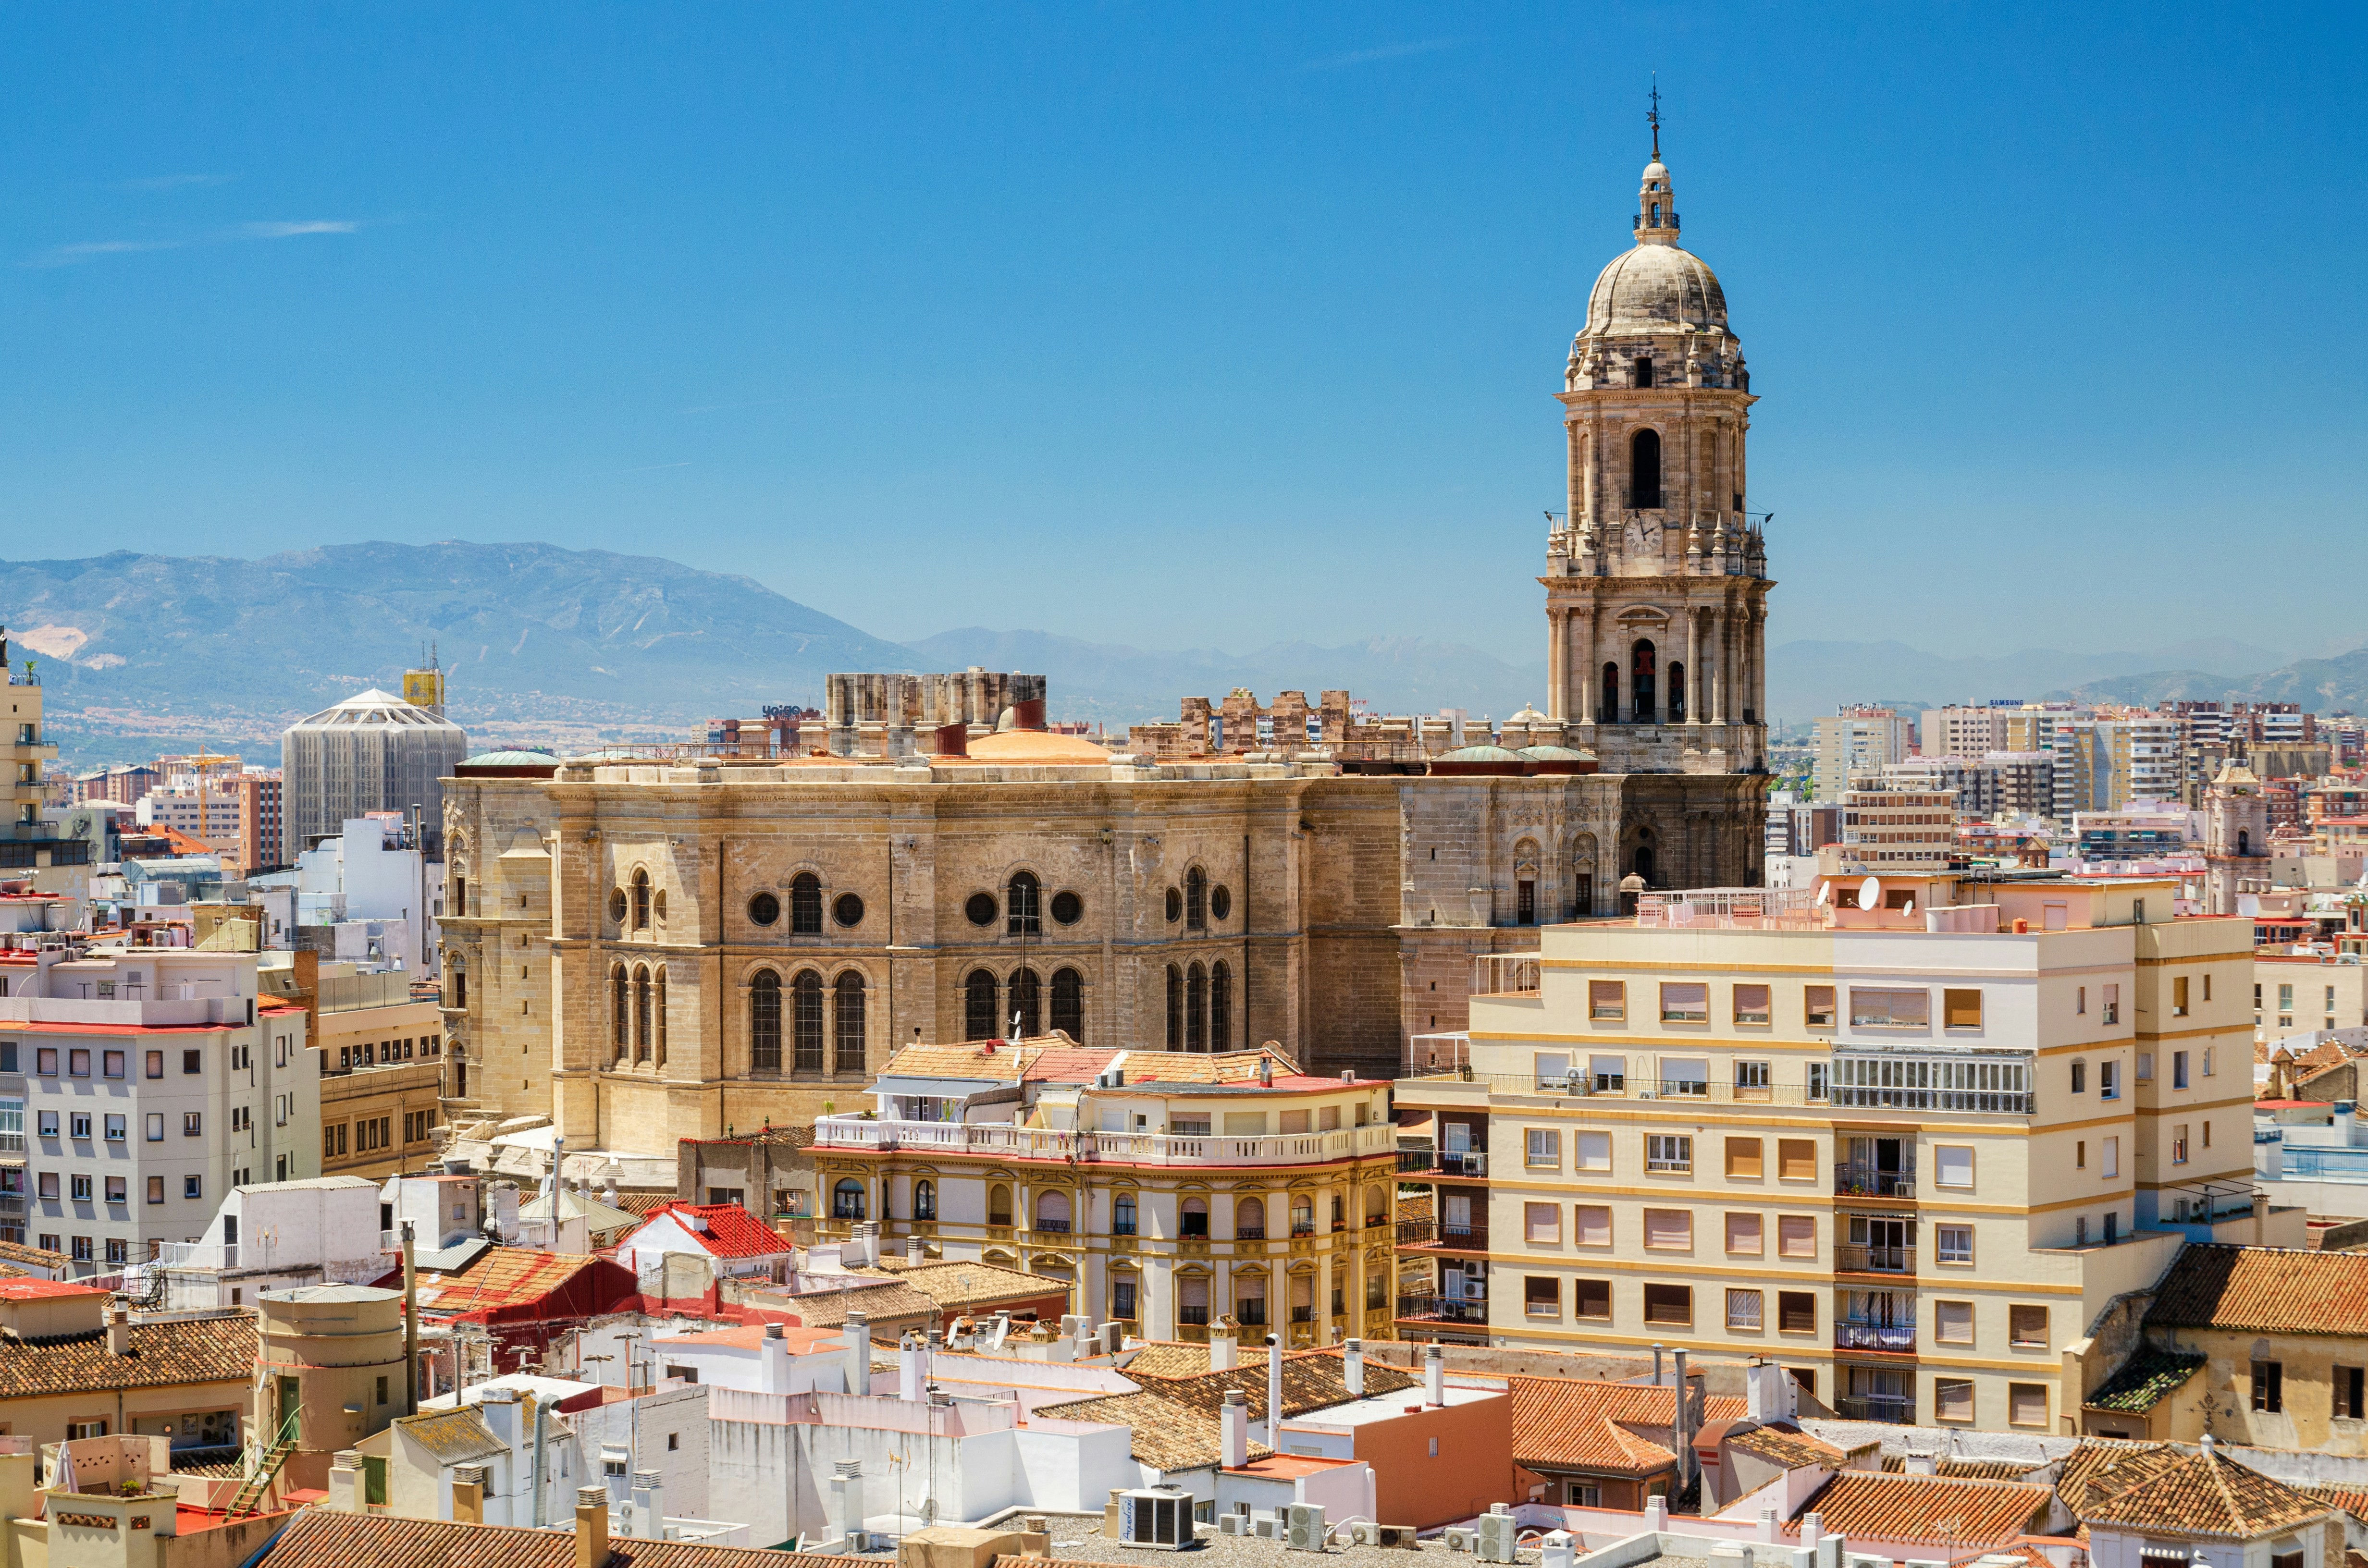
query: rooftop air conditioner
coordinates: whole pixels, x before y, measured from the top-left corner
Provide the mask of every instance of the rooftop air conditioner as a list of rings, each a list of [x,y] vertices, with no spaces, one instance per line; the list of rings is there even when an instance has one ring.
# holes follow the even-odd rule
[[[1399,1525],[1380,1525],[1376,1527],[1378,1533],[1378,1543],[1382,1548],[1419,1551],[1419,1531],[1417,1527]]]
[[[1474,1529],[1463,1527],[1450,1527],[1443,1532],[1447,1550],[1451,1552],[1470,1552],[1474,1549],[1475,1538]]]
[[[1275,1514],[1270,1512],[1253,1516],[1251,1533],[1260,1539],[1276,1539],[1280,1533],[1281,1522]]]
[[[1372,1521],[1360,1519],[1349,1522],[1350,1544],[1372,1547],[1379,1545],[1379,1526]]]
[[[1250,1521],[1247,1516],[1236,1513],[1226,1513],[1219,1516],[1217,1521],[1220,1535],[1239,1536],[1247,1533]]]
[[[1285,1548],[1292,1551],[1322,1552],[1325,1549],[1326,1533],[1324,1506],[1318,1505],[1292,1504],[1286,1510]]]
[[[1514,1563],[1517,1560],[1517,1521],[1509,1512],[1492,1512],[1479,1517],[1476,1543],[1477,1554],[1482,1561],[1496,1563]]]
[[[1190,1494],[1167,1489],[1133,1489],[1121,1492],[1121,1542],[1129,1546],[1173,1550],[1191,1545],[1194,1540],[1192,1514],[1193,1499]]]

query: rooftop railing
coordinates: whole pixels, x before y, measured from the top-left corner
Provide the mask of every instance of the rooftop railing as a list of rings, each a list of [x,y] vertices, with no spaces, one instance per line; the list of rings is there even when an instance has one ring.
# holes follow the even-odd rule
[[[1538,995],[1541,983],[1541,955],[1536,952],[1474,955],[1471,989],[1472,996],[1500,995]]]
[[[1315,1132],[1257,1136],[1206,1135],[1180,1136],[1143,1132],[1072,1131],[997,1124],[941,1123],[827,1116],[816,1119],[814,1146],[848,1149],[1153,1165],[1254,1165],[1299,1164],[1395,1153],[1396,1128],[1386,1123]]]
[[[1635,923],[1638,927],[1739,929],[1775,928],[1814,928],[1824,922],[1814,902],[1814,889],[1731,888],[1644,892],[1637,895]]]

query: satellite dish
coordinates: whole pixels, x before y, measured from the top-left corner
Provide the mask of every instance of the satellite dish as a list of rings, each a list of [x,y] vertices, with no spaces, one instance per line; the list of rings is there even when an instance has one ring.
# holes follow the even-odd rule
[[[1882,893],[1882,886],[1878,878],[1870,876],[1861,882],[1858,893],[1858,907],[1863,911],[1878,908]]]
[[[1829,880],[1819,885],[1814,903],[1820,905],[1827,904],[1831,902],[1833,883]]]

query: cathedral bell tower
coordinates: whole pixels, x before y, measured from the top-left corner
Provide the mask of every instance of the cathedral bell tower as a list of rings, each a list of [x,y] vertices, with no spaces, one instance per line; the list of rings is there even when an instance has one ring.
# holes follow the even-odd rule
[[[1655,116],[1653,159],[1642,173],[1632,246],[1599,275],[1565,368],[1563,393],[1568,463],[1567,512],[1549,532],[1545,576],[1549,626],[1549,718],[1562,724],[1566,743],[1594,751],[1604,773],[1754,773],[1765,770],[1764,605],[1769,587],[1763,531],[1746,508],[1749,377],[1715,274],[1679,244],[1679,218],[1670,173],[1660,158]]]

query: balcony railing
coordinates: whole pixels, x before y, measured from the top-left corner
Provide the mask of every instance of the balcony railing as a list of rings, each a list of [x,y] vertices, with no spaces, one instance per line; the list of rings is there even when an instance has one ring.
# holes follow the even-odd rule
[[[1841,1320],[1834,1324],[1834,1348],[1844,1350],[1896,1352],[1913,1352],[1917,1346],[1917,1332],[1914,1323],[1890,1324]]]
[[[1398,1221],[1396,1227],[1396,1239],[1398,1246],[1433,1248],[1456,1251],[1486,1251],[1488,1244],[1488,1233],[1486,1223],[1455,1224],[1430,1220]]]
[[[1535,995],[1540,993],[1541,956],[1538,952],[1474,955],[1470,994],[1474,996],[1497,995]]]
[[[1836,1272],[1855,1273],[1914,1274],[1916,1270],[1916,1247],[1901,1245],[1871,1245],[1838,1243],[1835,1249]]]
[[[1245,1225],[1237,1224],[1235,1233],[1235,1239],[1259,1241],[1267,1240],[1267,1231],[1265,1226],[1261,1224]]]
[[[1286,1165],[1389,1154],[1396,1148],[1396,1128],[1387,1123],[1301,1134],[1246,1136],[1075,1131],[997,1124],[944,1123],[840,1116],[816,1119],[814,1142],[817,1147],[976,1155],[980,1157],[1148,1165]]]
[[[1855,1163],[1841,1163],[1836,1165],[1834,1191],[1837,1196],[1883,1198],[1914,1198],[1916,1189],[1915,1162],[1908,1160],[1898,1170],[1884,1170],[1873,1165]]]
[[[1040,1232],[1063,1234],[1069,1233],[1071,1230],[1071,1221],[1065,1218],[1056,1219],[1039,1216],[1032,1228]]]
[[[1667,1097],[1696,1102],[1729,1103],[1824,1104],[1828,1097],[1821,1083],[1814,1088],[1803,1083],[1735,1085],[1722,1080],[1679,1078],[1663,1080],[1624,1074],[1596,1075],[1583,1066],[1570,1073],[1491,1074],[1465,1070],[1437,1074],[1401,1077],[1401,1084],[1446,1085],[1460,1083],[1482,1085],[1496,1095],[1570,1097],[1601,1097],[1641,1100]]]
[[[1638,894],[1634,923],[1639,926],[1727,928],[1811,927],[1823,924],[1823,914],[1814,905],[1815,890],[1743,889],[1702,889]]]
[[[1837,1397],[1836,1411],[1841,1418],[1906,1426],[1915,1426],[1915,1401],[1912,1395],[1897,1394],[1844,1394]]]
[[[1399,1320],[1466,1324],[1485,1325],[1488,1323],[1486,1301],[1450,1298],[1429,1294],[1398,1296],[1396,1316]]]

